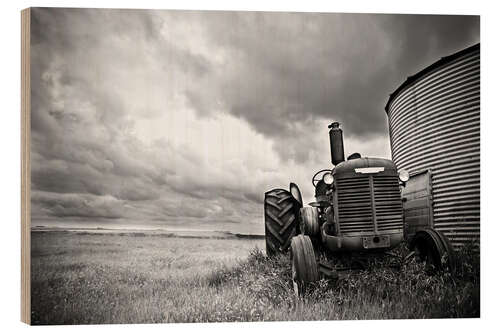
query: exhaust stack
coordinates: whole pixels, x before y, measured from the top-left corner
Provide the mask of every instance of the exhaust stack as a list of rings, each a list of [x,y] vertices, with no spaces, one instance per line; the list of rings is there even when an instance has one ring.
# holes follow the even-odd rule
[[[339,126],[340,125],[338,122],[334,122],[327,127],[330,128],[329,135],[330,139],[331,155],[331,160],[333,165],[336,165],[341,162],[345,160],[344,156],[343,133]]]

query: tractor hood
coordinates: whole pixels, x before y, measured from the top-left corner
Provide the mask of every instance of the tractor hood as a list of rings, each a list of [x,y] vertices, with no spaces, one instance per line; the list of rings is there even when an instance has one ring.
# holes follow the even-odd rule
[[[335,167],[333,171],[333,175],[341,176],[343,174],[352,174],[352,172],[366,173],[383,172],[387,174],[393,172],[397,175],[397,169],[395,165],[392,161],[387,159],[363,157],[345,161],[340,163]]]

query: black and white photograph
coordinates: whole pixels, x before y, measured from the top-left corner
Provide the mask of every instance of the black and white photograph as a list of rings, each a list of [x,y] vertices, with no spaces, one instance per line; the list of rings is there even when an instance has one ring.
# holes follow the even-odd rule
[[[267,11],[70,8],[33,7],[22,11],[23,89],[22,144],[23,218],[23,321],[32,325],[313,321],[400,319],[480,318],[481,195],[480,176],[480,15]]]

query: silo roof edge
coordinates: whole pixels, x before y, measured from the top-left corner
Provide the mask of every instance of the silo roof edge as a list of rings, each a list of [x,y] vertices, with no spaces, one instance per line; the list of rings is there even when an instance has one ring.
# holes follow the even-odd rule
[[[475,51],[480,49],[480,42],[474,45],[457,52],[448,56],[443,57],[437,61],[425,68],[420,71],[414,75],[410,76],[392,93],[391,93],[385,107],[386,114],[388,112],[390,104],[400,92],[427,74],[435,69],[464,55]]]

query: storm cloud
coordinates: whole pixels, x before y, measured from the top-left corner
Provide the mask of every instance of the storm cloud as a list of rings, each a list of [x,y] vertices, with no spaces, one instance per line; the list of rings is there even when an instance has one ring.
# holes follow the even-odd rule
[[[83,9],[35,8],[32,12],[31,38],[32,126],[32,222],[75,220],[79,223],[117,221],[121,223],[190,226],[232,230],[261,231],[263,193],[273,187],[287,187],[290,180],[298,183],[307,201],[313,196],[310,178],[315,171],[329,166],[327,124],[339,120],[344,130],[347,153],[357,151],[364,155],[390,157],[386,118],[384,107],[390,93],[409,76],[442,57],[479,42],[479,16],[341,14]]]

